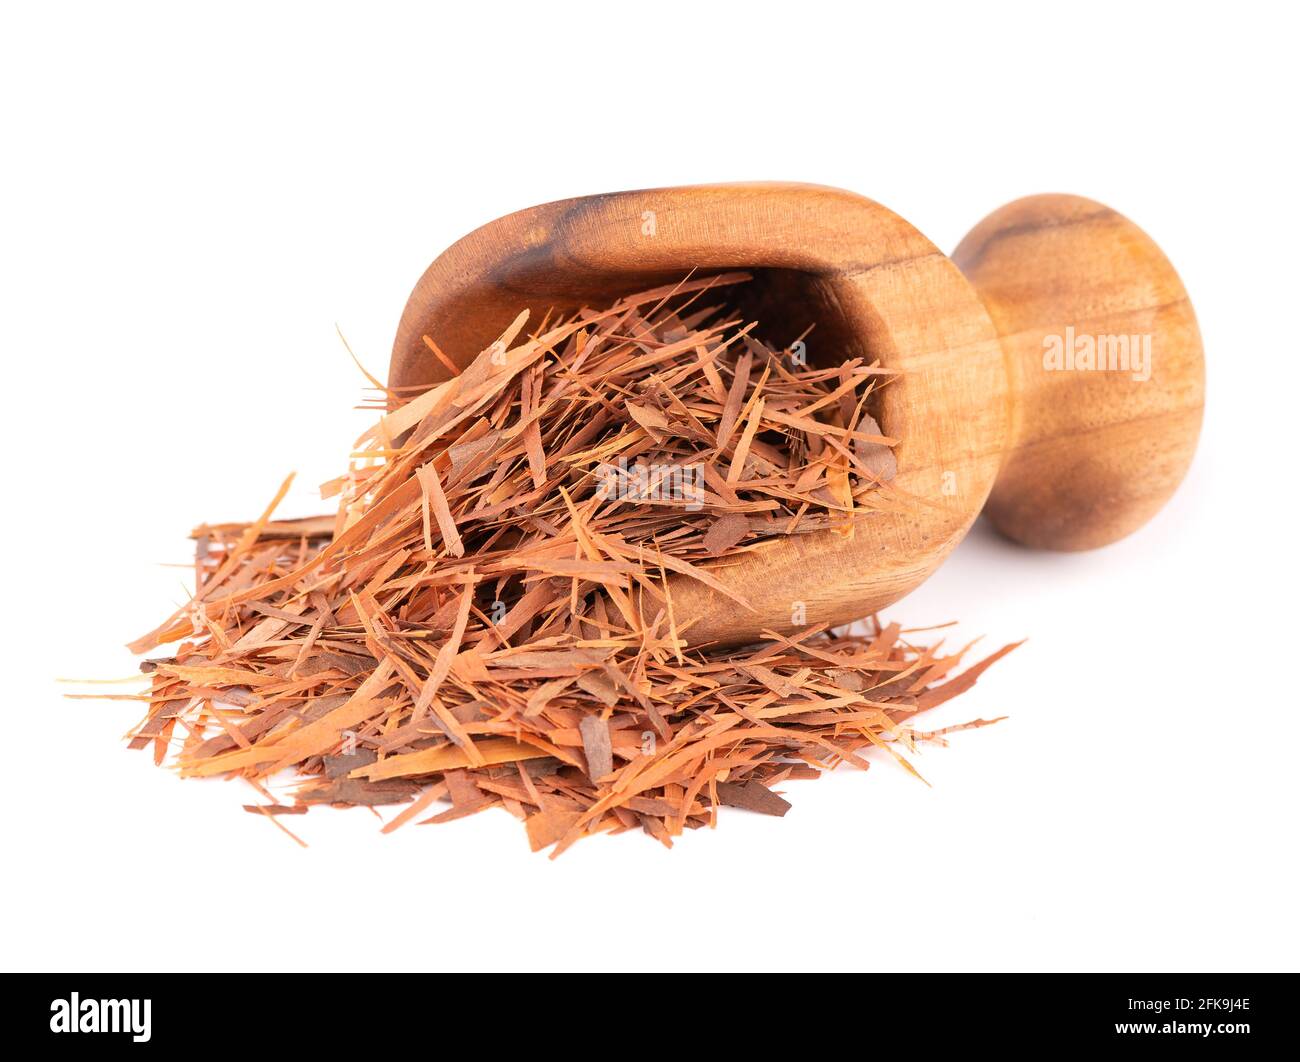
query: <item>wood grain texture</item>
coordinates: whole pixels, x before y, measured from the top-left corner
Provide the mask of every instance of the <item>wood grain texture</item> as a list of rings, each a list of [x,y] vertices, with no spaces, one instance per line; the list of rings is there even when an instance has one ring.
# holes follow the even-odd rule
[[[1006,354],[1014,402],[1007,456],[985,510],[995,525],[1011,538],[1034,547],[1076,551],[1106,545],[1135,531],[1161,508],[1183,479],[1196,448],[1204,400],[1204,367],[1201,340],[1190,301],[1175,270],[1151,238],[1125,217],[1091,200],[1069,195],[1040,195],[1009,203],[976,225],[952,256],[979,292],[999,332]],[[1132,369],[1061,368],[1044,365],[1052,336],[1095,347],[1094,357],[1117,341],[1149,343],[1148,379]]]
[[[462,239],[436,260],[415,287],[399,327],[390,370],[390,387],[433,384],[443,372],[421,340],[429,334],[457,365],[463,365],[493,340],[523,306],[536,313],[608,304],[618,297],[698,271],[756,270],[744,310],[777,343],[815,323],[807,351],[813,361],[865,355],[906,374],[881,392],[880,422],[885,433],[900,438],[896,485],[919,500],[913,515],[873,514],[858,519],[851,539],[825,532],[768,541],[751,551],[713,563],[714,574],[749,599],[752,613],[689,578],[672,581],[678,623],[690,622],[691,642],[751,640],[766,628],[790,632],[818,622],[844,623],[891,604],[925,579],[961,538],[983,505],[1001,461],[1008,415],[1002,351],[982,303],[951,261],[911,225],[873,201],[843,191],[807,185],[757,184],[651,190],[590,197],[540,206],[501,218]],[[642,231],[652,212],[654,236]]]
[[[978,224],[950,260],[906,221],[871,200],[837,189],[795,184],[740,184],[624,192],[546,204],[503,217],[469,234],[437,258],[418,282],[401,318],[390,367],[391,388],[424,388],[447,375],[422,340],[427,334],[460,367],[486,348],[525,306],[535,315],[611,304],[617,297],[696,273],[745,269],[755,273],[736,306],[772,343],[785,344],[812,323],[807,350],[814,363],[864,355],[904,374],[879,394],[883,432],[899,439],[897,486],[917,500],[909,515],[876,513],[859,516],[851,538],[825,532],[765,541],[750,551],[712,561],[711,572],[749,600],[752,612],[688,578],[671,581],[676,615],[693,643],[750,641],[766,629],[790,632],[815,623],[845,623],[892,604],[930,575],[985,507],[1001,530],[1027,545],[1076,550],[1115,540],[1147,520],[1178,486],[1194,451],[1204,393],[1201,345],[1190,305],[1177,275],[1153,242],[1130,222],[1099,204],[1070,196],[1041,196],[1012,203]],[[1045,371],[1043,338],[1069,329],[1092,335],[1152,335],[1151,378],[1140,382],[1124,372]]]

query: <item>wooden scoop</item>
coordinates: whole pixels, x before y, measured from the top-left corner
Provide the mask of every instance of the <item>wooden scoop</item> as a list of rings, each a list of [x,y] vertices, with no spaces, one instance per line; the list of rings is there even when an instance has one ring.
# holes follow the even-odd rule
[[[1039,195],[1010,203],[976,225],[949,259],[904,219],[871,200],[841,190],[800,184],[741,184],[634,191],[550,203],[502,217],[463,238],[437,258],[418,282],[402,315],[390,364],[390,388],[429,386],[447,376],[421,339],[427,334],[462,367],[491,343],[525,306],[536,314],[608,305],[618,297],[697,273],[749,269],[756,280],[739,288],[738,307],[771,345],[787,344],[815,324],[806,341],[811,362],[862,356],[903,373],[879,393],[881,430],[899,440],[896,486],[916,498],[914,512],[863,514],[850,538],[828,531],[775,539],[715,563],[711,571],[751,602],[752,612],[693,580],[679,579],[671,586],[677,617],[692,643],[749,641],[766,629],[790,632],[816,623],[845,623],[888,606],[928,578],[983,510],[1004,534],[1033,547],[1072,550],[1104,546],[1139,528],[1169,499],[1191,463],[1202,415],[1204,380],[1202,346],[1191,304],[1175,271],[1153,241],[1127,219],[1095,202],[1068,195]]]

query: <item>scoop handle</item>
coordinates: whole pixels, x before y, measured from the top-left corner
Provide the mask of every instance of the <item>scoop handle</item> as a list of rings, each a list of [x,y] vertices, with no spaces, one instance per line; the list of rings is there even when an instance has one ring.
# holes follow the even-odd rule
[[[1187,292],[1167,257],[1144,231],[1116,211],[1079,196],[1052,194],[1018,199],[978,222],[951,257],[979,294],[998,332],[1006,359],[1011,413],[1005,457],[983,513],[1008,537],[1032,547],[1062,550],[1090,549],[1118,540],[1145,524],[1167,501],[1186,474],[1198,439],[1204,401],[1204,364],[1201,337]]]

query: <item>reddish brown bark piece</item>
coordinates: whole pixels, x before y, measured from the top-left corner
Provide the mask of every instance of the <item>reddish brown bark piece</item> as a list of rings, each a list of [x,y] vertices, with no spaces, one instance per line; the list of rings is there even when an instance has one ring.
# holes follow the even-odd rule
[[[345,777],[354,770],[376,762],[377,756],[373,750],[360,750],[353,753],[335,756],[327,756],[323,758],[324,773],[327,778],[334,779]]]
[[[148,708],[130,740],[159,759],[173,747],[181,775],[243,777],[257,786],[286,768],[297,772],[296,806],[249,805],[262,815],[298,814],[310,805],[406,805],[388,824],[449,821],[500,805],[525,821],[530,845],[561,851],[583,836],[638,827],[663,844],[714,820],[715,802],[780,816],[789,804],[770,789],[844,761],[863,768],[868,750],[892,754],[925,736],[908,732],[915,714],[967,689],[986,664],[951,679],[959,658],[906,642],[898,628],[871,622],[863,635],[810,630],[736,649],[686,648],[666,576],[688,577],[737,600],[711,573],[709,563],[781,535],[849,528],[858,512],[907,510],[916,503],[890,487],[894,451],[868,412],[892,374],[860,359],[813,367],[755,339],[755,326],[728,310],[727,292],[746,276],[691,277],[564,320],[529,321],[526,313],[460,374],[419,395],[381,395],[382,419],[356,443],[353,465],[323,491],[339,500],[336,514],[299,520],[272,520],[288,481],[256,522],[196,528],[195,597],[133,648],[175,647],[144,665]]]
[[[422,788],[417,784],[399,781],[377,782],[366,782],[353,779],[339,779],[326,785],[316,786],[299,792],[296,799],[303,804],[339,804],[373,806],[408,802]]]
[[[703,544],[706,551],[710,556],[718,556],[727,552],[746,537],[750,529],[749,521],[745,516],[733,513],[724,515],[712,524],[704,535]]]
[[[617,686],[604,674],[597,672],[586,672],[579,675],[577,682],[578,687],[588,694],[605,707],[612,707],[619,702],[620,696]]]
[[[584,750],[586,756],[588,777],[595,783],[612,772],[613,768],[612,746],[608,721],[602,717],[594,714],[585,716],[579,724]]]
[[[883,482],[893,481],[897,472],[897,461],[892,448],[882,443],[854,438],[853,449],[866,471]],[[864,414],[858,425],[858,431],[865,434],[882,435],[880,427],[872,417]]]
[[[531,850],[536,851],[549,847],[559,841],[577,824],[581,817],[580,811],[551,808],[530,816],[525,824]]]
[[[767,815],[784,816],[791,806],[789,802],[757,781],[741,784],[728,783],[717,783],[717,791],[719,802],[724,805],[743,809]]]

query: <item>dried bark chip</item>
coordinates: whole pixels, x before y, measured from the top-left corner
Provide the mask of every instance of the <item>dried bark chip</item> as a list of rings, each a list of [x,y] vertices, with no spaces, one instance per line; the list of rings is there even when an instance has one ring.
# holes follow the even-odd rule
[[[589,778],[594,782],[609,775],[613,769],[612,744],[608,720],[599,715],[590,714],[583,717],[579,726],[586,758]]]
[[[867,688],[864,693],[872,700],[890,700],[907,695],[920,679],[920,675],[914,673],[907,676]]]
[[[726,782],[717,784],[718,799],[722,804],[767,815],[784,816],[791,806],[789,802],[758,782],[739,784]]]
[[[282,815],[289,815],[304,814],[309,810],[307,806],[301,805],[243,805],[245,811],[255,814]]]
[[[477,804],[485,799],[483,794],[466,770],[455,770],[447,772],[444,776],[453,804],[460,806]]]
[[[462,372],[422,392],[384,393],[384,416],[356,442],[353,466],[322,490],[339,504],[333,516],[272,520],[288,480],[257,521],[196,528],[195,598],[131,647],[143,653],[176,642],[175,655],[145,661],[147,710],[129,740],[161,761],[173,750],[181,776],[245,777],[268,803],[247,808],[271,820],[318,805],[403,805],[383,829],[457,819],[497,805],[525,821],[529,843],[558,854],[584,836],[639,828],[669,847],[683,830],[711,824],[718,803],[780,816],[789,806],[771,788],[842,762],[865,767],[868,749],[887,755],[962,727],[913,733],[912,716],[965,691],[1000,653],[950,679],[960,657],[910,644],[894,624],[859,635],[814,629],[744,647],[686,647],[667,579],[681,575],[744,604],[710,569],[757,541],[829,528],[848,534],[861,517],[907,511],[914,501],[888,485],[897,463],[876,422],[862,413],[882,372],[858,359],[823,367],[801,365],[756,338],[727,295],[745,274],[686,278],[564,319],[528,323],[526,311]],[[285,768],[297,771],[297,804],[278,806],[260,783]],[[451,808],[423,817],[444,798]]]
[[[551,846],[565,837],[581,819],[581,813],[576,811],[548,810],[530,816],[525,823],[526,830],[531,850],[535,852]]]
[[[826,673],[827,678],[839,687],[853,691],[864,691],[870,684],[870,678],[862,673],[846,668],[829,668]]]
[[[704,548],[710,556],[718,556],[727,552],[745,538],[750,529],[749,519],[741,514],[725,514],[711,524],[703,539]]]
[[[328,755],[323,758],[324,771],[326,778],[335,779],[346,777],[352,770],[369,765],[377,761],[377,755],[373,750],[365,749],[360,749],[349,754],[333,755]]]
[[[295,798],[302,804],[338,804],[370,806],[404,803],[410,801],[421,788],[418,784],[404,781],[367,782],[358,779],[342,778],[323,785],[300,791]]]
[[[864,467],[874,476],[883,482],[891,482],[897,474],[897,460],[892,448],[884,444],[855,438],[852,445],[855,454]],[[873,417],[864,414],[859,423],[858,430],[865,434],[882,435],[881,429]]]
[[[620,701],[620,695],[617,687],[607,676],[600,672],[589,671],[579,675],[576,681],[577,686],[606,707],[613,707]]]
[[[665,430],[669,428],[669,421],[660,411],[647,405],[627,401],[625,408],[635,421],[643,427],[653,431]]]

